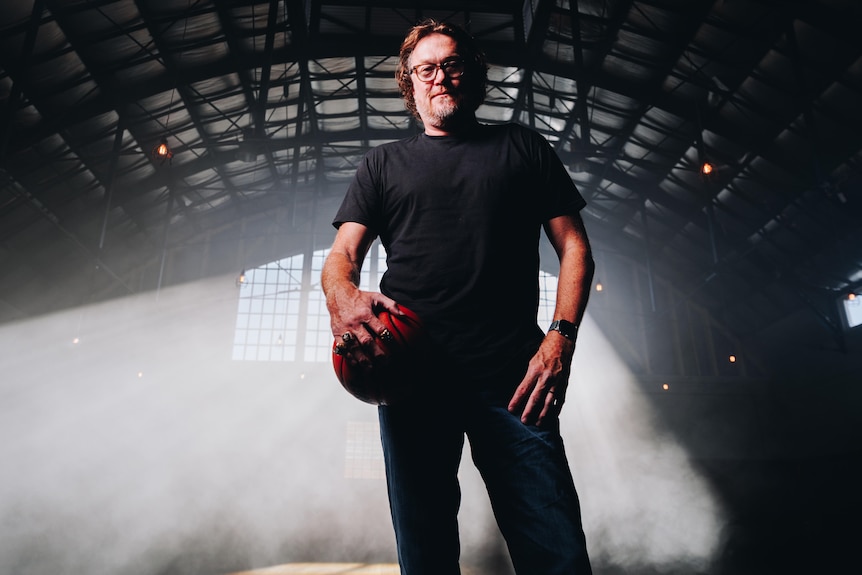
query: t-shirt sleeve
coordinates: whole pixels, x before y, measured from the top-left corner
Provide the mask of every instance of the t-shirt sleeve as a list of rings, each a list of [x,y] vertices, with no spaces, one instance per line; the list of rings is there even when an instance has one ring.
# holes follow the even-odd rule
[[[545,172],[544,184],[546,188],[547,200],[544,216],[545,220],[562,215],[577,213],[585,207],[586,203],[559,157],[552,147],[543,137],[539,136],[541,140],[540,150],[541,156],[540,163]]]
[[[344,222],[355,222],[363,225],[371,229],[377,229],[380,210],[380,195],[377,181],[374,158],[375,149],[366,154],[359,166],[348,188],[344,198],[332,222],[334,227],[339,228]]]

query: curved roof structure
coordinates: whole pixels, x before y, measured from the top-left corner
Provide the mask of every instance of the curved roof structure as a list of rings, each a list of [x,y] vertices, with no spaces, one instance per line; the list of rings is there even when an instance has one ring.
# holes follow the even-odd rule
[[[102,294],[151,288],[154,278],[141,279],[166,248],[204,241],[261,214],[280,213],[281,226],[296,227],[329,216],[320,206],[340,196],[360,157],[370,146],[414,133],[418,128],[401,103],[392,77],[398,45],[406,27],[427,16],[463,23],[485,46],[491,65],[488,99],[478,114],[483,122],[519,122],[536,128],[552,142],[589,202],[584,219],[597,246],[651,265],[650,271],[693,297],[735,333],[752,336],[804,306],[839,330],[832,299],[860,287],[860,146],[862,71],[859,3],[851,1],[587,0],[465,2],[361,1],[83,1],[35,0],[5,4],[0,12],[0,86],[3,99],[0,136],[0,266],[42,290],[88,276],[92,260],[107,277]],[[35,307],[3,286],[4,318],[14,318],[44,311],[45,302]],[[160,159],[153,151],[164,140],[172,158]],[[704,160],[716,167],[708,177],[698,172]],[[63,296],[47,300],[61,306]]]

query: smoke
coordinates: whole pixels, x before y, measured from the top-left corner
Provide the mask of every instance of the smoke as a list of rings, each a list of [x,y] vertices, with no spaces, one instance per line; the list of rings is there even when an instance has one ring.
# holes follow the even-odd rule
[[[304,561],[395,562],[394,542],[382,478],[352,479],[345,474],[345,432],[350,422],[375,423],[377,410],[352,398],[340,388],[328,364],[230,362],[237,296],[232,277],[207,281],[0,327],[0,433],[5,437],[0,449],[4,470],[0,483],[0,572],[22,575],[97,573],[124,575],[219,573]],[[563,423],[572,466],[579,489],[591,552],[598,565],[700,564],[713,553],[720,515],[704,482],[693,471],[683,450],[652,421],[648,407],[594,325],[584,325]],[[504,574],[509,568],[479,476],[466,458],[462,474],[464,497],[461,518],[465,572]]]
[[[662,565],[661,572],[706,572],[719,546],[724,519],[710,486],[695,470],[687,453],[656,417],[646,396],[588,316],[581,329],[567,400],[562,417],[563,433],[581,499],[584,523],[593,562],[610,568],[621,567],[624,573]]]
[[[291,560],[363,558],[383,547],[392,560],[393,539],[385,501],[385,485],[379,481],[352,481],[344,479],[344,421],[377,417],[374,408],[352,400],[337,385],[329,367],[229,362],[237,300],[231,279],[122,300],[8,326],[0,330],[3,381],[0,385],[0,431],[5,439],[0,449],[5,472],[0,480],[0,573],[43,573],[216,573]]]

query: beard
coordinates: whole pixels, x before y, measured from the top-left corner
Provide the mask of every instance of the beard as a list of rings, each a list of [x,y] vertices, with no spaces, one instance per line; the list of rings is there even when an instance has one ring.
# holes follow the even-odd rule
[[[415,100],[417,110],[424,124],[428,124],[438,128],[442,128],[456,121],[464,107],[463,97],[454,93],[449,93],[447,97],[439,97],[428,99]]]

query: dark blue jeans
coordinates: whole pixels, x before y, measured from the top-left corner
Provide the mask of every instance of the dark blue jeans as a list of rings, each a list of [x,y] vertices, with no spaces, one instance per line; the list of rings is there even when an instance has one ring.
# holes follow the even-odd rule
[[[469,439],[473,460],[484,480],[498,525],[507,543],[517,575],[587,575],[591,573],[581,521],[578,498],[565,455],[557,421],[539,428],[525,425],[507,410],[512,385],[502,391],[464,387],[404,405],[380,406],[379,412],[390,503],[402,575],[458,575],[460,547],[457,518],[460,501],[460,489],[457,476],[465,435]]]

